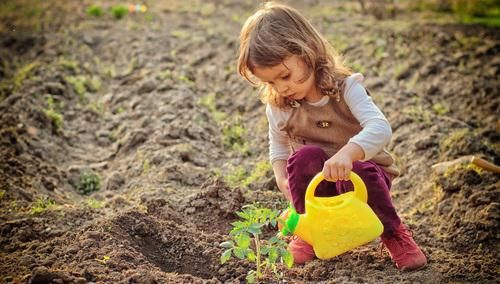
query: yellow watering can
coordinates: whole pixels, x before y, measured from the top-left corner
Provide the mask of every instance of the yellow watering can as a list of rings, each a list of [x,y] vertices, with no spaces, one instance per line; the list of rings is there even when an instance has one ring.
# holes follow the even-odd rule
[[[365,185],[361,178],[352,171],[350,175],[350,179],[354,186],[354,191],[347,192],[337,196],[329,197],[318,197],[314,196],[316,188],[320,182],[325,179],[321,171],[312,180],[307,187],[305,197],[305,214],[298,214],[292,206],[290,212],[285,211],[282,216],[288,215],[281,230],[284,235],[291,233],[299,237],[312,246],[316,255],[320,259],[329,259],[369,242],[381,235],[383,231],[383,226],[381,222],[367,203],[367,190]]]

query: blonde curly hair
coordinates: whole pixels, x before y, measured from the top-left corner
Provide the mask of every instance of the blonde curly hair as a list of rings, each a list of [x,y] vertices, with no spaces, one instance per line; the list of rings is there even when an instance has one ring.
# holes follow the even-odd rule
[[[268,2],[247,19],[241,31],[240,36],[239,58],[237,67],[239,74],[252,84],[261,87],[260,97],[262,101],[283,108],[288,106],[290,102],[276,92],[269,84],[261,82],[257,83],[252,80],[253,72],[256,67],[272,67],[282,63],[287,58],[293,55],[299,56],[306,64],[308,71],[305,80],[314,73],[316,86],[322,95],[327,95],[339,100],[344,88],[345,78],[352,74],[351,70],[343,64],[341,55],[337,54],[325,38],[311,25],[307,19],[296,10],[288,6],[272,2]]]

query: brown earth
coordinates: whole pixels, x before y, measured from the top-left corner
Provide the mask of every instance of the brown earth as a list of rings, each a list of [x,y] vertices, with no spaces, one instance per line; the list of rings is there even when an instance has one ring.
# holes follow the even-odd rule
[[[254,264],[234,259],[221,266],[219,244],[229,238],[230,225],[243,205],[256,202],[280,210],[286,206],[276,187],[269,166],[260,172],[253,169],[267,162],[266,122],[263,108],[254,91],[235,72],[239,30],[244,19],[256,8],[254,1],[147,1],[149,12],[130,14],[117,21],[107,12],[99,18],[85,14],[90,1],[53,1],[45,1],[34,22],[25,21],[21,12],[31,7],[24,1],[6,1],[1,8],[16,2],[11,13],[1,13],[0,38],[0,159],[0,270],[3,283],[241,283]],[[475,25],[455,24],[444,17],[399,10],[395,18],[378,19],[361,13],[356,1],[312,1],[289,2],[302,11],[345,57],[352,68],[366,75],[366,85],[392,124],[394,135],[390,147],[404,173],[393,184],[392,192],[395,204],[429,259],[426,269],[402,274],[393,265],[387,253],[380,253],[377,241],[327,261],[316,260],[303,266],[281,267],[281,280],[267,274],[264,282],[313,283],[499,283],[499,248],[500,190],[499,175],[468,165],[459,164],[436,173],[431,165],[475,154],[499,165],[500,120],[499,71],[500,34],[498,29]],[[79,194],[79,177],[90,170],[101,177],[101,189],[88,195]],[[121,3],[106,0],[105,8]],[[57,113],[62,115],[62,125],[57,126]]]

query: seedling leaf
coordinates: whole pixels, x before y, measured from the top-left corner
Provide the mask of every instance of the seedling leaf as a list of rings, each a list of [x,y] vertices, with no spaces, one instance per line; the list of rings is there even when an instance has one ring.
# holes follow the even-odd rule
[[[293,265],[294,261],[293,256],[288,250],[282,249],[281,253],[283,261],[284,261],[288,268],[291,268]]]
[[[235,256],[241,259],[245,259],[247,255],[248,251],[246,248],[235,247],[233,251]]]
[[[226,248],[230,248],[234,247],[234,245],[232,241],[226,241],[222,243],[221,242],[220,247]]]
[[[223,264],[229,260],[231,256],[232,249],[229,249],[225,251],[224,252],[221,257],[221,264]]]
[[[241,234],[236,236],[235,239],[236,242],[239,248],[240,247],[246,249],[249,247],[251,240],[250,236],[248,234],[244,233]]]

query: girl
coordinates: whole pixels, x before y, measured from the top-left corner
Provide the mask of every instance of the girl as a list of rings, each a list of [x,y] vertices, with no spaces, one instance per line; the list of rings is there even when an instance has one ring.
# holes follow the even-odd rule
[[[397,267],[403,271],[419,269],[427,263],[425,255],[414,241],[410,232],[401,222],[392,203],[389,191],[392,179],[399,174],[391,156],[384,148],[391,138],[392,132],[388,121],[369,96],[362,84],[363,76],[359,73],[353,74],[344,66],[328,43],[298,11],[290,7],[269,2],[248,19],[241,30],[238,71],[248,82],[262,86],[261,99],[267,104],[266,113],[269,122],[270,158],[278,187],[299,213],[303,213],[306,187],[315,174],[322,170],[325,179],[336,183],[322,182],[316,190],[316,196],[332,196],[352,189],[352,184],[344,181],[348,179],[351,170],[357,173],[366,183],[368,190],[368,203],[385,226],[381,238]],[[304,263],[315,258],[312,247],[295,236],[290,243],[289,248],[296,263]]]

